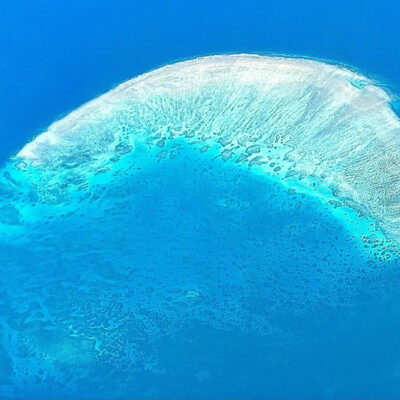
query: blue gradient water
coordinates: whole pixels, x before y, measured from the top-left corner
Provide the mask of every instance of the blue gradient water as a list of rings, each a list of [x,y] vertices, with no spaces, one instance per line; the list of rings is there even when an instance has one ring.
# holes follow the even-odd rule
[[[305,191],[302,181],[282,180],[278,173],[267,173],[258,164],[229,157],[218,148],[204,144],[195,126],[187,124],[183,139],[153,135],[148,123],[150,142],[133,141],[139,132],[120,129],[107,122],[93,131],[113,134],[122,141],[101,159],[86,151],[102,144],[96,135],[90,144],[69,142],[64,154],[56,144],[44,149],[32,171],[17,158],[0,171],[0,398],[102,398],[396,398],[400,396],[400,266],[396,254],[387,258],[373,218],[315,195],[324,189],[315,184]],[[307,2],[229,4],[168,2],[71,2],[61,5],[46,1],[31,3],[1,2],[0,127],[2,164],[54,120],[124,80],[171,61],[204,54],[260,51],[302,55],[349,64],[388,85],[394,92],[399,85],[400,55],[397,46],[399,6],[392,2]],[[366,241],[359,240],[365,225],[374,232]],[[179,116],[189,112],[184,106],[175,110]],[[224,131],[224,139],[235,133]],[[94,169],[92,159],[102,165]]]

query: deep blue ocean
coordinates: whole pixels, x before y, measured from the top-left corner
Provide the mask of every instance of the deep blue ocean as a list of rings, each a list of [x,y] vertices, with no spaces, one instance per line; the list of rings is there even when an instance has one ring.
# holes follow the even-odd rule
[[[0,319],[0,399],[400,399],[400,263],[396,240],[396,180],[389,173],[392,147],[380,147],[388,130],[368,114],[379,113],[381,101],[367,113],[340,106],[325,130],[342,129],[349,137],[365,128],[382,142],[371,141],[362,162],[324,156],[334,145],[325,143],[318,129],[330,115],[331,93],[344,102],[341,74],[331,87],[305,79],[301,95],[283,95],[279,85],[275,97],[263,103],[261,91],[231,75],[232,87],[216,79],[203,85],[200,73],[193,78],[193,91],[184,92],[178,84],[180,71],[171,73],[176,79],[155,80],[100,103],[53,129],[50,139],[22,153],[17,153],[32,139],[77,108],[131,78],[166,65],[200,56],[247,53],[300,57],[343,66],[372,80],[352,80],[352,91],[380,87],[393,97],[388,111],[395,136],[398,131],[398,95],[400,91],[400,6],[396,0],[304,1],[191,2],[177,1],[18,1],[0,0]],[[332,176],[355,185],[344,197]],[[277,132],[254,137],[272,119]],[[302,143],[300,133],[315,129],[314,141]],[[299,118],[294,104],[310,96]],[[372,164],[379,150],[390,158]],[[364,110],[355,93],[354,109]],[[363,163],[372,170],[367,173],[358,167]],[[270,120],[261,118],[274,107]],[[336,72],[320,72],[330,79]],[[318,166],[309,173],[311,160]],[[345,133],[336,141],[347,142]],[[285,143],[285,129],[291,132]]]

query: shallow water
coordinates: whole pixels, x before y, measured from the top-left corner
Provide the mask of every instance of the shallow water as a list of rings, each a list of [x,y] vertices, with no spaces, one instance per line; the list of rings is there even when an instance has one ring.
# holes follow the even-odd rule
[[[25,148],[2,170],[0,219],[1,299],[0,391],[2,398],[391,398],[400,392],[399,300],[400,296],[397,240],[385,238],[380,225],[397,228],[390,214],[367,208],[378,201],[380,182],[348,178],[360,165],[352,162],[374,146],[396,149],[392,136],[399,123],[386,104],[384,91],[361,79],[348,81],[354,74],[330,66],[321,71],[355,95],[347,97],[322,87],[326,80],[308,85],[315,69],[308,70],[297,96],[276,90],[269,99],[258,94],[253,86],[218,88],[200,85],[200,96],[180,89],[178,80],[162,80],[157,72],[144,79],[146,90],[171,90],[170,96],[148,96],[135,81],[115,90],[124,97],[106,95],[57,123]],[[333,131],[349,130],[362,136],[368,124],[369,147],[357,147],[357,134],[339,147],[325,145]],[[384,163],[393,153],[364,158],[364,175],[387,179]],[[280,128],[280,141],[289,131],[292,158],[284,157],[287,149],[267,127]],[[314,137],[314,149],[301,141],[306,133]],[[359,182],[351,191],[339,184]],[[339,110],[332,123],[330,110],[337,106]],[[336,150],[341,154],[340,161],[330,162]],[[383,112],[371,114],[371,103]],[[308,169],[321,153],[316,169]],[[293,125],[301,114],[302,125]],[[348,156],[347,146],[357,148]],[[334,183],[328,174],[341,179]],[[395,193],[397,181],[389,186]],[[383,173],[368,167],[377,165]],[[262,132],[253,138],[253,129]],[[228,70],[233,83],[234,70]],[[282,78],[275,74],[273,83]],[[213,129],[206,129],[212,119]]]
[[[1,356],[2,372],[2,396],[48,398],[66,397],[105,398],[147,397],[166,398],[198,397],[259,398],[267,393],[272,397],[372,397],[384,394],[390,397],[399,390],[398,340],[391,333],[399,324],[395,305],[399,295],[397,264],[380,262],[354,243],[351,230],[346,230],[318,201],[292,191],[246,167],[239,167],[215,158],[213,151],[204,153],[177,142],[166,158],[159,160],[159,150],[136,149],[132,156],[136,159],[134,168],[116,183],[105,187],[94,204],[83,204],[79,211],[62,219],[37,225],[29,236],[29,245],[2,242],[2,253],[8,261],[2,267],[2,309],[3,344]]]

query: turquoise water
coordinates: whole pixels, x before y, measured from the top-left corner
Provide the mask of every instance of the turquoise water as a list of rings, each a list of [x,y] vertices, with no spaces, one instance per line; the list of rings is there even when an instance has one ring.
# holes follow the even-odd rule
[[[203,5],[127,3],[109,7],[103,2],[66,5],[59,9],[42,0],[35,6],[4,2],[0,41],[4,46],[0,100],[2,148],[0,178],[0,393],[1,399],[209,399],[311,398],[344,399],[392,399],[400,396],[399,173],[398,167],[400,122],[395,112],[398,56],[390,37],[396,35],[396,7],[374,4],[306,4],[284,12],[279,5],[255,3],[246,8]],[[274,57],[245,54],[257,51],[308,55],[302,58]],[[113,84],[152,69],[150,73],[139,76],[98,97]],[[190,59],[198,54],[231,53],[227,55]],[[14,35],[17,20],[26,24]],[[310,61],[314,58],[331,59],[329,63]],[[186,62],[171,64],[174,59],[189,58]]]
[[[209,57],[168,66],[127,82],[70,114],[20,150],[2,170],[0,215],[1,249],[1,392],[3,398],[394,398],[399,391],[398,301],[399,295],[398,230],[396,216],[397,170],[384,168],[397,156],[398,118],[390,106],[391,97],[370,79],[340,67],[301,59],[241,55]]]
[[[168,157],[159,161],[157,149],[150,151],[139,148],[132,153],[136,165],[116,182],[103,188],[96,201],[85,203],[70,215],[38,224],[29,234],[29,246],[23,243],[2,243],[2,254],[6,255],[8,269],[3,268],[3,283],[3,309],[2,324],[5,328],[1,353],[3,396],[20,397],[22,393],[32,398],[226,398],[295,397],[374,397],[383,394],[390,396],[399,390],[397,340],[388,334],[399,326],[393,301],[399,291],[392,283],[399,278],[396,266],[371,258],[351,239],[351,233],[338,223],[317,200],[291,191],[249,170],[214,158],[212,153],[206,155],[180,144]],[[380,343],[372,349],[370,343]]]

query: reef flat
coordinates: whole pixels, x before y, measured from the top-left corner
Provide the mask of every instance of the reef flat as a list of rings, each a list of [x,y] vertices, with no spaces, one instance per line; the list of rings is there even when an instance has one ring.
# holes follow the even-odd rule
[[[265,170],[282,176],[315,177],[333,187],[336,196],[352,202],[376,219],[388,233],[396,235],[399,228],[399,153],[400,121],[390,106],[390,97],[384,90],[365,77],[342,67],[304,59],[245,55],[206,57],[166,66],[126,82],[102,96],[86,104],[51,126],[17,154],[23,164],[35,165],[41,176],[62,173],[68,166],[68,172],[83,179],[114,163],[126,154],[139,142],[160,146],[166,141],[176,137],[184,137],[192,143],[207,145],[219,144],[222,158],[262,166]],[[63,182],[65,187],[72,187],[78,183],[67,180]],[[49,190],[49,181],[43,191]]]
[[[166,66],[124,83],[59,120],[25,146],[0,171],[0,308],[4,311],[0,318],[0,394],[5,398],[19,398],[27,391],[39,399],[45,390],[51,398],[79,398],[84,388],[87,398],[155,397],[159,398],[227,396],[262,397],[266,386],[260,376],[273,376],[268,385],[270,395],[293,397],[295,385],[282,391],[283,382],[302,374],[302,382],[309,382],[317,396],[324,392],[336,370],[356,376],[350,359],[327,365],[323,361],[335,355],[328,339],[339,336],[344,349],[352,346],[354,357],[365,356],[364,368],[357,372],[361,380],[388,380],[387,388],[396,388],[397,377],[386,373],[369,375],[377,354],[350,340],[367,319],[373,326],[381,314],[380,305],[398,289],[399,189],[398,169],[400,121],[390,106],[391,96],[371,80],[350,69],[306,59],[251,55],[207,56]],[[313,362],[307,361],[317,345],[319,349]],[[365,317],[371,309],[377,310],[373,319]],[[170,383],[182,382],[177,393]]]

